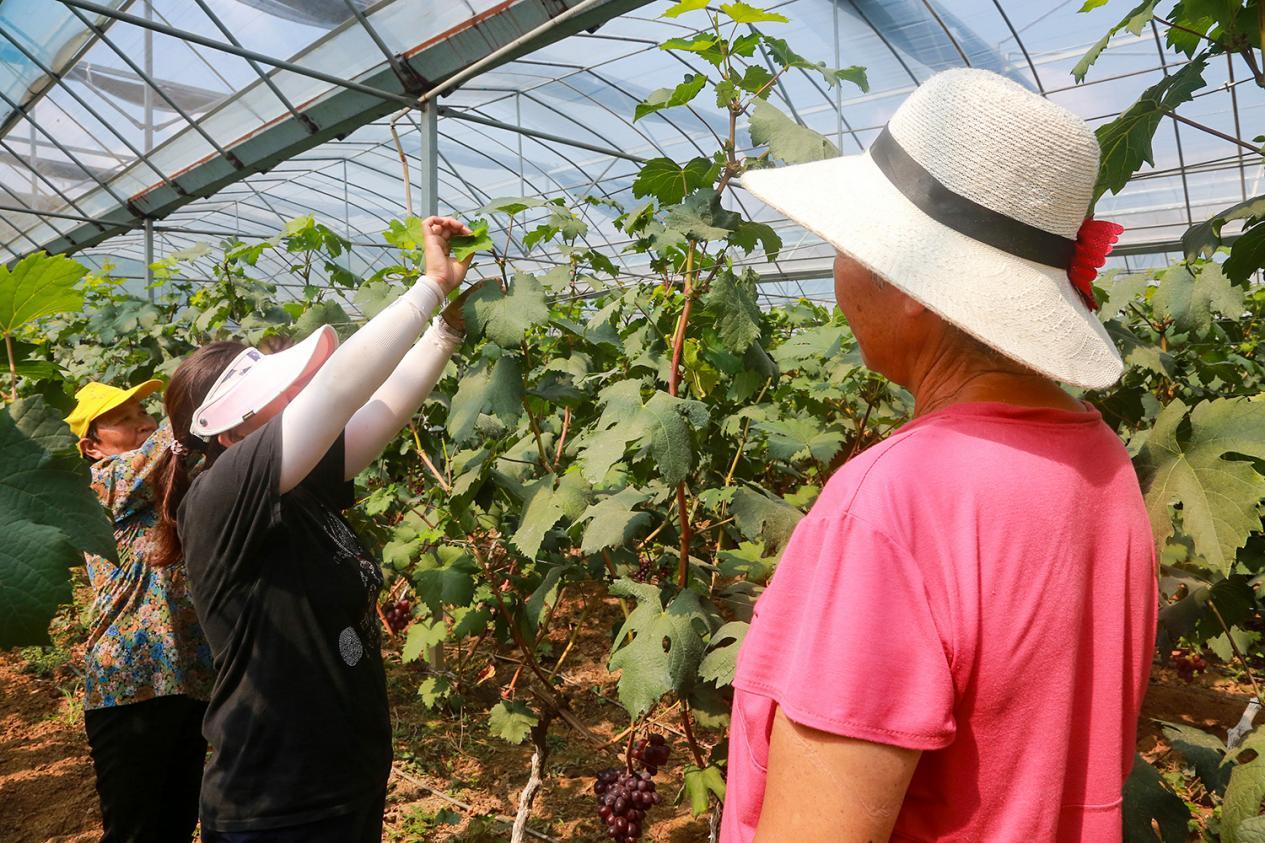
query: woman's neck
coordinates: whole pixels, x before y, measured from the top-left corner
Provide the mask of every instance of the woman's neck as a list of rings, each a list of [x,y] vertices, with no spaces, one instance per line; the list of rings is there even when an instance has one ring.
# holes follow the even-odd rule
[[[982,402],[1008,403],[1020,406],[1079,411],[1084,407],[1056,383],[1043,375],[1003,363],[984,361],[969,355],[937,355],[909,388],[915,399],[915,417],[922,416],[955,404]]]

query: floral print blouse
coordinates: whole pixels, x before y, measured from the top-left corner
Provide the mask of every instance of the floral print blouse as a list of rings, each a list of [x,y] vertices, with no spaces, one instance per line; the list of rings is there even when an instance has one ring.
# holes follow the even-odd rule
[[[173,439],[166,419],[139,449],[97,461],[92,467],[92,487],[112,515],[120,562],[116,564],[95,555],[86,555],[87,570],[94,594],[85,668],[85,709],[96,709],[139,702],[161,696],[181,694],[203,700],[208,699],[214,675],[211,652],[195,616],[183,563],[157,569],[146,564],[153,545],[151,532],[157,521],[156,492],[150,478]]]

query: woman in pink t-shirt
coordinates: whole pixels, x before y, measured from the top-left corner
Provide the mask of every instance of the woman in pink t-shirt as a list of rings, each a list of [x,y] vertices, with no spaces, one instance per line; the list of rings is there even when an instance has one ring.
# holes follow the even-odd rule
[[[1121,228],[1086,218],[1097,174],[1098,144],[1081,119],[1009,80],[982,70],[954,70],[930,78],[907,99],[865,155],[746,174],[743,187],[837,247],[836,294],[868,366],[909,389],[915,399],[915,419],[841,468],[796,529],[739,652],[722,838],[726,843],[846,841],[1113,841],[1121,838],[1121,789],[1133,760],[1136,726],[1153,648],[1157,599],[1153,541],[1137,480],[1124,447],[1095,410],[1059,387],[1106,388],[1120,377],[1122,361],[1098,319],[1091,283]]]

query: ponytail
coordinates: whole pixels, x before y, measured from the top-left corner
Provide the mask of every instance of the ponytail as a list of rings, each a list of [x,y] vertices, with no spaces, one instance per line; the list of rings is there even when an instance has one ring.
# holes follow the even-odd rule
[[[225,449],[216,439],[206,443],[189,431],[193,415],[221,373],[246,346],[238,342],[224,341],[209,344],[197,350],[178,366],[165,393],[165,410],[171,425],[176,450],[168,449],[155,469],[158,495],[156,505],[158,520],[153,531],[154,547],[150,563],[155,567],[164,567],[180,561],[183,556],[177,525],[179,507],[188,491],[195,471],[208,469]]]

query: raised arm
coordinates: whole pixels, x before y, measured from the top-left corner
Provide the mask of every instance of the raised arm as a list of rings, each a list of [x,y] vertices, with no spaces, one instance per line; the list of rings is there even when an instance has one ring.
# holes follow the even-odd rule
[[[346,427],[345,445],[346,479],[350,480],[370,465],[383,449],[409,421],[433,389],[453,353],[461,342],[463,336],[442,317],[437,317],[423,336],[405,355],[397,367],[366,404],[357,411]]]
[[[443,298],[463,280],[469,261],[459,262],[449,258],[449,241],[452,236],[470,233],[467,227],[455,219],[432,217],[423,221],[427,274],[408,291],[359,330],[336,351],[282,413],[282,450],[280,492],[285,493],[297,487],[322,459],[359,409],[369,401],[400,363]]]

